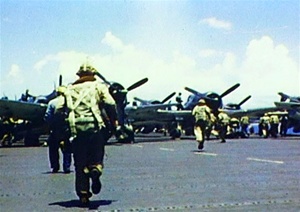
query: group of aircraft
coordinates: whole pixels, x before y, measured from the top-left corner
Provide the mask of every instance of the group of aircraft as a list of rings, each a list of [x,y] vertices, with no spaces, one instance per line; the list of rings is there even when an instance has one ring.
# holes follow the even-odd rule
[[[240,106],[252,97],[250,95],[237,104],[231,104],[223,105],[223,97],[229,94],[239,87],[239,83],[235,84],[220,95],[214,92],[208,92],[202,93],[185,86],[185,90],[191,93],[186,102],[182,104],[180,110],[175,110],[171,108],[179,103],[171,103],[171,100],[176,93],[175,91],[161,101],[157,100],[145,100],[135,97],[134,101],[131,105],[127,100],[127,93],[137,88],[147,82],[148,78],[143,79],[126,88],[120,83],[109,81],[101,74],[97,73],[98,77],[109,86],[109,90],[117,105],[118,120],[122,130],[117,139],[122,142],[129,142],[134,141],[134,135],[137,133],[149,133],[155,131],[163,131],[166,136],[167,132],[172,138],[180,138],[183,132],[187,135],[193,134],[193,127],[194,119],[192,115],[192,110],[201,99],[205,99],[207,104],[215,114],[220,109],[232,117],[238,118],[244,116],[259,118],[265,113],[272,112],[276,112],[280,115],[285,114],[289,116],[289,127],[293,127],[294,132],[300,132],[300,97],[292,97],[286,94],[280,92],[281,99],[277,102],[274,102],[275,106],[263,108],[257,108],[245,110]],[[28,94],[28,90],[24,95],[26,100],[22,99],[18,100],[11,100],[4,98],[0,99],[0,139],[7,133],[13,134],[12,139],[23,138],[25,146],[30,146],[39,145],[39,136],[49,131],[43,119],[47,107],[47,103],[56,96],[55,90],[48,95],[42,96],[33,96]],[[61,86],[62,77],[60,75],[59,82]]]

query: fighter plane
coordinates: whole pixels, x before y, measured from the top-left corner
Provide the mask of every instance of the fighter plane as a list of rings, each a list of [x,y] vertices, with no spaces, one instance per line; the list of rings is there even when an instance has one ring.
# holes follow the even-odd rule
[[[289,119],[288,127],[290,128],[293,127],[293,132],[295,133],[299,133],[300,131],[300,97],[293,97],[288,95],[281,92],[277,93],[281,96],[280,101],[281,102],[275,102],[276,107],[283,110],[287,111]]]
[[[217,111],[223,107],[223,102],[222,98],[224,97],[239,87],[240,86],[239,82],[228,89],[220,95],[215,92],[211,92],[201,93],[189,87],[185,87],[185,91],[186,90],[192,93],[188,98],[186,103],[183,106],[183,110],[165,110],[161,109],[157,110],[157,114],[152,117],[156,117],[158,123],[160,121],[166,124],[170,135],[173,138],[179,138],[183,130],[187,136],[193,134],[193,128],[194,118],[192,115],[192,110],[198,103],[200,99],[205,99],[207,105],[211,108],[213,113],[217,113]]]
[[[5,125],[10,129],[14,129],[13,132],[8,132],[14,135],[11,137],[22,139],[20,138],[24,138],[24,142],[25,146],[35,146],[39,145],[39,135],[42,133],[47,133],[48,129],[43,119],[49,101],[57,96],[55,87],[51,93],[47,95],[43,95],[35,96],[31,95],[27,89],[19,100],[0,99],[0,117],[5,120],[10,120],[10,126]],[[60,74],[59,79],[59,87],[62,83],[62,77]]]
[[[173,106],[177,106],[177,104],[165,103],[168,102],[176,93],[177,92],[173,92],[162,100],[163,101],[157,100],[145,100],[134,96],[134,100],[140,102],[139,106],[135,103],[132,107],[126,107],[125,110],[126,115],[127,113],[127,118],[128,124],[132,126],[135,133],[142,133],[147,134],[154,131],[160,131],[164,132],[164,123],[156,120],[155,116],[157,115],[157,110],[160,109],[168,109],[172,107]]]
[[[152,132],[155,126],[160,126],[165,123],[159,116],[160,116],[157,112],[158,109],[165,109],[172,106],[176,106],[178,104],[166,104],[166,102],[174,96],[175,92],[171,94],[161,101],[157,100],[153,100],[149,101],[138,98],[133,98],[137,101],[141,102],[141,105],[134,104],[133,106],[129,106],[127,100],[127,93],[132,90],[140,86],[148,81],[148,78],[145,78],[137,82],[130,86],[126,90],[120,83],[108,81],[104,76],[97,72],[97,76],[110,86],[109,90],[117,105],[118,117],[119,124],[121,125],[121,131],[118,133],[117,131],[117,140],[121,142],[134,142],[134,132],[143,128],[143,132],[146,133]]]

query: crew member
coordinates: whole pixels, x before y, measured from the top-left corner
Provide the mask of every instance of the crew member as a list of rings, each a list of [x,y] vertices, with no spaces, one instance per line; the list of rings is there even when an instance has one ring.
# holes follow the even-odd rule
[[[240,120],[241,124],[241,131],[242,135],[241,136],[245,138],[248,138],[249,136],[248,130],[249,122],[249,118],[248,116],[244,116],[242,117],[241,118],[241,122]]]
[[[269,130],[270,118],[266,112],[262,118],[261,116],[260,123],[261,131],[262,135],[264,138],[268,138],[269,134]]]
[[[208,123],[206,129],[206,139],[209,140],[210,138],[210,136],[212,132],[214,129],[216,122],[217,119],[216,118],[214,114],[214,113],[211,112],[209,117],[211,118],[208,120]]]
[[[274,114],[273,113],[270,117],[270,133],[273,138],[277,138],[278,133],[279,119],[278,115]]]
[[[227,114],[220,109],[219,108],[217,119],[218,124],[218,128],[219,136],[221,140],[221,143],[225,143],[226,141],[226,136],[229,124],[230,118]]]
[[[193,115],[195,120],[194,131],[196,138],[197,143],[198,141],[198,149],[201,150],[204,148],[205,135],[206,129],[207,128],[210,117],[210,109],[206,104],[205,100],[204,99],[200,99],[198,103],[194,108],[192,112],[192,116]]]
[[[230,133],[232,137],[237,138],[239,137],[239,132],[240,124],[238,119],[234,117],[230,119],[229,122]]]
[[[62,104],[64,104],[64,98],[63,94],[67,88],[63,86],[61,86],[56,89],[57,97],[51,100],[48,104],[46,112],[44,117],[45,121],[49,124],[50,133],[47,141],[49,148],[49,156],[50,166],[52,170],[52,173],[56,173],[60,170],[59,155],[59,148],[62,152],[63,158],[63,169],[64,173],[70,173],[71,159],[71,145],[69,141],[69,137],[68,126],[65,120],[66,116],[65,111],[57,111],[57,107]]]
[[[183,103],[182,99],[181,94],[179,91],[177,98],[176,96],[176,102],[178,103],[177,106],[177,110],[183,110],[182,101]]]
[[[105,117],[109,116],[112,120],[113,127],[117,127],[116,110],[115,102],[109,92],[107,85],[98,81],[95,77],[96,69],[87,64],[83,64],[76,73],[79,77],[79,79],[67,87],[65,94],[66,98],[66,104],[69,111],[68,119],[70,127],[73,148],[75,167],[75,190],[82,204],[86,206],[89,204],[89,199],[93,194],[97,194],[100,192],[101,188],[100,176],[102,175],[103,167],[103,160],[105,148],[105,144],[107,140],[107,136],[103,113],[100,112],[105,108],[106,112]],[[92,194],[90,191],[90,178],[92,182],[91,188]]]
[[[284,115],[280,117],[280,134],[283,138],[284,137],[287,135],[288,123],[288,115]]]

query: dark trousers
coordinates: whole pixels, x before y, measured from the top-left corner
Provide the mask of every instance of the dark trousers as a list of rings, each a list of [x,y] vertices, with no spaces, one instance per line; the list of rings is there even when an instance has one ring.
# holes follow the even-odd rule
[[[224,124],[220,124],[218,128],[219,129],[218,133],[219,131],[219,136],[222,142],[224,142],[227,140],[225,139],[226,137],[228,125]]]
[[[57,169],[58,171],[60,167],[59,158],[59,150],[60,148],[63,156],[63,170],[66,171],[70,170],[71,163],[71,159],[72,149],[71,145],[69,141],[69,138],[67,137],[62,136],[62,134],[58,132],[53,131],[50,133],[47,143],[48,141],[49,151],[49,155],[50,165],[52,169]],[[64,143],[63,147],[59,145],[61,141],[64,141]]]
[[[93,133],[78,133],[72,144],[73,144],[74,163],[75,167],[75,189],[78,196],[80,197],[84,194],[89,193],[90,185],[89,179],[89,175],[84,172],[84,169],[90,169],[98,165],[102,165],[105,151],[105,140],[102,131],[100,131]]]

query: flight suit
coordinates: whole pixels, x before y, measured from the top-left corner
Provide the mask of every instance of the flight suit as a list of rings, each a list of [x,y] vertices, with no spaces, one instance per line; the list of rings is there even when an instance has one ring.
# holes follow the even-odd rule
[[[238,133],[240,125],[239,120],[236,118],[231,118],[229,122],[230,129],[230,133],[231,133],[233,137],[237,138],[239,137]]]
[[[246,137],[245,138],[249,137],[248,129],[249,123],[249,118],[248,116],[245,116],[241,117],[241,122],[240,120],[241,126],[242,137]]]
[[[90,178],[92,181],[91,189],[94,194],[99,194],[101,187],[100,176],[102,175],[103,165],[103,160],[105,152],[105,144],[107,140],[105,131],[105,124],[101,112],[100,104],[103,103],[113,106],[115,111],[115,102],[109,93],[108,88],[105,84],[99,82],[92,76],[83,76],[71,85],[67,87],[65,94],[67,108],[70,110],[68,120],[70,127],[75,166],[75,187],[76,193],[83,204],[89,203],[89,198],[93,195],[90,191]]]
[[[67,123],[65,121],[66,116],[63,113],[57,112],[57,106],[64,102],[64,96],[60,95],[49,102],[47,108],[44,119],[49,124],[50,132],[49,136],[47,141],[49,150],[49,159],[51,168],[53,173],[57,173],[60,169],[59,158],[59,149],[61,150],[63,157],[63,169],[65,173],[70,173],[70,169],[72,158],[71,160],[72,148],[69,139],[69,135]]]
[[[270,119],[268,115],[266,114],[262,117],[261,117],[260,121],[261,127],[261,131],[262,135],[264,138],[268,138],[269,136],[269,129]]]
[[[286,136],[288,127],[288,117],[287,115],[283,115],[280,119],[280,135],[283,136],[281,137]]]
[[[218,117],[218,126],[219,136],[221,140],[221,143],[225,143],[226,141],[226,139],[225,139],[228,129],[229,122],[230,120],[229,116],[225,113],[221,111],[222,112],[219,112],[217,119]]]
[[[271,115],[270,118],[270,133],[273,138],[277,138],[278,132],[279,123],[279,119],[277,115]]]
[[[210,138],[210,136],[214,127],[216,123],[217,118],[215,116],[213,113],[210,113],[210,120],[209,118],[208,122],[205,132],[206,130],[206,139],[209,140]]]
[[[196,105],[193,110],[192,113],[193,117],[194,115],[195,121],[194,131],[196,138],[197,143],[198,141],[198,149],[203,149],[203,148],[205,137],[206,128],[208,127],[208,123],[210,118],[210,109],[207,105],[203,104],[205,105]]]

